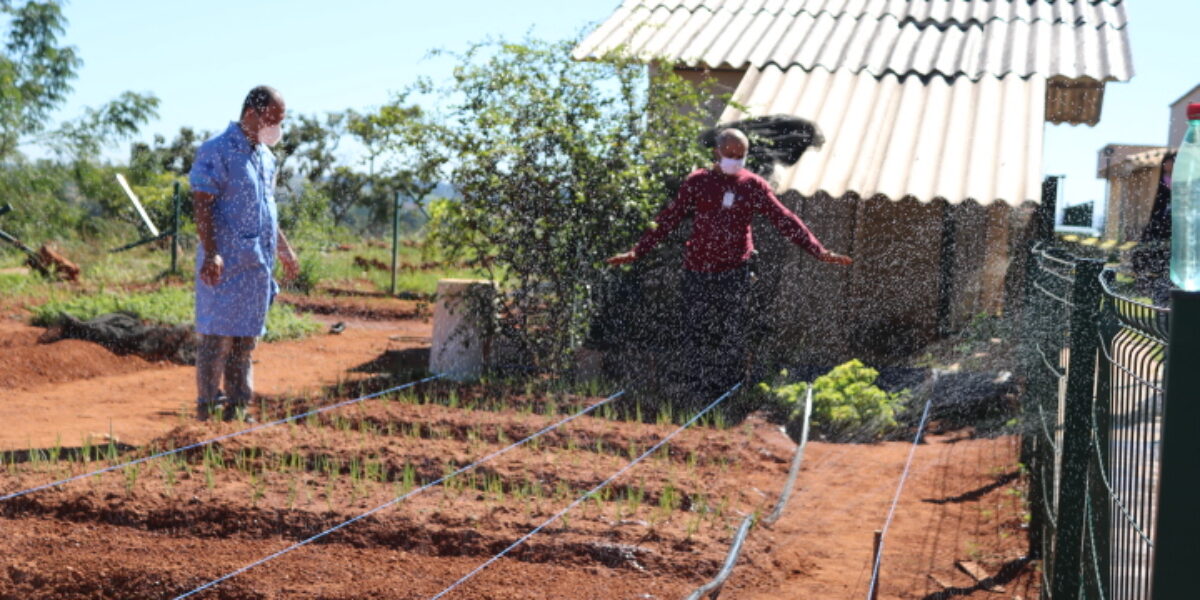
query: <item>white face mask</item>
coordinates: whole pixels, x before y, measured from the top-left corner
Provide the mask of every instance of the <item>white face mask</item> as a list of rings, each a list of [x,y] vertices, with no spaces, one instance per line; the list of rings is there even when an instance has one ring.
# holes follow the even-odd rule
[[[268,146],[273,146],[281,140],[282,134],[281,125],[272,125],[270,126],[266,126],[259,129],[259,141]]]
[[[729,175],[736,175],[745,167],[745,159],[734,159],[723,157],[721,157],[719,163],[721,171]]]

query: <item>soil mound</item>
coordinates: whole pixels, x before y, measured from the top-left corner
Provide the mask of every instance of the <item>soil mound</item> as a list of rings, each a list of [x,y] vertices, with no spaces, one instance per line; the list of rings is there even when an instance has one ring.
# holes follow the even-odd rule
[[[27,389],[45,384],[56,384],[108,375],[131,373],[157,367],[153,363],[137,356],[120,356],[95,343],[74,339],[66,339],[53,343],[38,343],[45,330],[9,321],[0,323],[0,389]]]

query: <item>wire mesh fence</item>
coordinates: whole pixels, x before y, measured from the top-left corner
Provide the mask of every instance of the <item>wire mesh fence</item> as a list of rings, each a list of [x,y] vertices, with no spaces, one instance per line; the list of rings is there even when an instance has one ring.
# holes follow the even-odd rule
[[[1028,265],[1023,322],[1022,369],[1026,386],[1021,405],[1025,426],[1021,457],[1028,473],[1031,516],[1030,554],[1042,559],[1042,598],[1151,599],[1152,556],[1161,454],[1161,428],[1164,406],[1164,379],[1169,310],[1129,296],[1120,289],[1117,272],[1095,259],[1077,257],[1043,243],[1034,246]]]

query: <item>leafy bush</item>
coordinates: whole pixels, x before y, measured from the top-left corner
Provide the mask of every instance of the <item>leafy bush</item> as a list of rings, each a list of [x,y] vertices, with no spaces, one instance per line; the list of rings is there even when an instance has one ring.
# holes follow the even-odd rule
[[[34,308],[33,325],[48,327],[56,323],[64,313],[81,320],[89,320],[101,315],[121,311],[133,313],[143,320],[168,325],[191,325],[194,321],[194,294],[187,288],[171,287],[144,293],[123,293],[103,292],[87,295],[78,295],[62,300],[53,300]],[[303,338],[319,330],[321,325],[304,315],[299,315],[289,306],[274,304],[268,313],[266,341],[273,341]]]
[[[321,256],[313,251],[301,254],[299,272],[295,280],[289,286],[303,294],[308,295],[317,289],[318,284],[326,277],[327,270]]]
[[[504,337],[514,341],[535,366],[555,370],[568,366],[599,303],[596,288],[610,271],[603,259],[629,248],[660,206],[671,199],[681,177],[708,160],[702,146],[696,141],[703,128],[704,105],[711,97],[676,75],[668,66],[648,70],[645,64],[625,57],[585,63],[570,59],[574,41],[550,42],[530,40],[524,43],[477,44],[461,57],[452,82],[443,91],[442,113],[414,142],[429,147],[418,153],[434,164],[436,179],[451,182],[460,198],[432,206],[430,242],[439,244],[451,259],[478,259],[487,275],[505,291],[498,324]]]
[[[813,403],[810,430],[826,439],[837,441],[861,441],[878,439],[898,426],[896,415],[903,410],[909,399],[909,392],[890,393],[874,385],[879,373],[856,359],[838,366],[813,381]],[[758,389],[769,397],[772,413],[787,420],[788,434],[798,440],[803,424],[805,398],[810,384],[805,382],[774,386],[762,382]]]

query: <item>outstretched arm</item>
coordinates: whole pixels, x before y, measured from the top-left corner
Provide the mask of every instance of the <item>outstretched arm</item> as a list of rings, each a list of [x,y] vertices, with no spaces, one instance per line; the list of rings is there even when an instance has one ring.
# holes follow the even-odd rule
[[[759,212],[765,214],[777,230],[783,235],[821,261],[846,266],[852,264],[853,260],[847,256],[832,252],[825,248],[802,220],[779,201],[772,191],[764,186]]]
[[[657,215],[654,225],[644,233],[638,243],[629,251],[611,257],[605,261],[611,265],[627,264],[633,262],[648,252],[671,232],[683,219],[690,211],[692,203],[690,187],[686,181],[681,187],[675,200]]]

